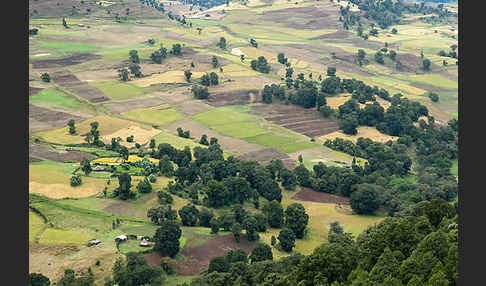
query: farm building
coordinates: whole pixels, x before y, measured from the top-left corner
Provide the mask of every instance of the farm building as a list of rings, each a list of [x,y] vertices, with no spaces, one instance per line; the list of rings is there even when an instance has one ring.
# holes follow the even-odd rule
[[[145,247],[153,246],[152,245],[153,243],[147,240],[143,239],[140,243],[140,246]]]
[[[116,242],[125,241],[127,240],[127,236],[125,235],[118,235],[120,236],[116,236],[115,239]]]
[[[95,239],[96,240],[92,240],[88,242],[87,246],[89,247],[95,245],[99,245],[97,244],[101,243],[101,240]]]
[[[96,171],[104,171],[105,170],[104,167],[103,167],[99,165],[96,166],[91,170]]]

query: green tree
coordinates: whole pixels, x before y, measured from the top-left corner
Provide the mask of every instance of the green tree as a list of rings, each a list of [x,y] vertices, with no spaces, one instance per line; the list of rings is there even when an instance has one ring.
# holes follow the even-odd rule
[[[244,220],[243,224],[246,231],[246,239],[249,241],[254,241],[259,239],[259,236],[257,230],[257,224],[258,224],[257,220],[253,217],[249,217]]]
[[[180,209],[178,212],[181,219],[183,225],[186,226],[196,226],[198,218],[199,212],[197,208],[193,205],[189,204]]]
[[[131,176],[127,173],[122,173],[118,175],[119,187],[116,188],[113,193],[115,197],[117,197],[123,200],[125,200],[130,199],[135,197],[135,193],[134,192],[130,190],[131,186]]]
[[[225,38],[224,37],[220,37],[220,39],[217,45],[219,47],[222,49],[226,49],[227,43]]]
[[[119,76],[122,81],[128,81],[130,79],[129,74],[129,72],[127,68],[122,68],[118,70]]]
[[[211,72],[209,76],[210,78],[210,84],[213,85],[217,85],[219,84],[219,80],[218,76],[215,72]]]
[[[392,34],[396,34],[398,32],[396,28],[393,28],[391,31]]]
[[[305,209],[302,204],[298,203],[291,203],[285,211],[285,226],[292,230],[297,238],[301,240],[304,236],[304,232],[307,226],[310,217],[306,214]]]
[[[263,90],[262,93],[262,102],[267,104],[272,103],[273,90],[272,89],[269,85],[265,85]]]
[[[383,187],[377,185],[364,183],[366,184],[357,184],[353,186],[354,190],[350,197],[350,203],[352,210],[358,214],[371,214],[379,208],[380,204],[379,193],[384,193]]]
[[[279,243],[283,250],[287,252],[291,252],[295,245],[295,241],[296,237],[293,231],[287,228],[283,228],[280,232],[278,236]]]
[[[288,59],[285,57],[284,53],[279,53],[277,57],[278,62],[284,65],[286,64]]]
[[[202,207],[200,211],[199,210],[198,217],[199,225],[205,227],[211,227],[211,222],[214,216],[214,213],[206,208]]]
[[[140,65],[133,63],[132,62],[129,66],[130,73],[134,75],[137,78],[139,78],[143,76]]]
[[[73,175],[70,180],[70,185],[73,187],[78,186],[82,184],[82,181],[81,176],[77,175]]]
[[[49,278],[45,276],[40,273],[29,273],[28,281],[29,285],[30,286],[49,286],[51,283]]]
[[[208,273],[215,272],[228,272],[230,268],[230,266],[228,262],[225,257],[221,256],[217,256],[219,257],[213,257],[210,261],[208,269]]]
[[[153,239],[155,243],[154,250],[158,251],[162,256],[169,256],[173,259],[179,251],[180,247],[180,243],[179,240],[182,234],[179,224],[175,221],[171,220],[167,220],[162,223],[160,228],[157,229]]]
[[[428,97],[432,100],[430,101],[437,102],[439,101],[439,98],[438,94],[437,94],[433,92],[429,92]]]
[[[297,183],[297,179],[294,173],[288,169],[287,168],[283,168],[280,172],[280,176],[282,181],[282,186],[287,190],[295,190]]]
[[[184,73],[185,77],[187,82],[190,82],[190,79],[192,75],[192,72],[189,70],[185,70]]]
[[[201,136],[201,140],[200,138],[199,144],[200,144],[204,145],[209,146],[209,142],[208,141],[207,136],[208,135],[204,134]]]
[[[88,159],[83,159],[80,164],[81,168],[81,170],[86,174],[84,175],[88,176],[90,172],[91,173],[92,170],[90,162]]]
[[[328,67],[327,70],[327,76],[332,76],[330,77],[336,76],[336,68],[334,67]]]
[[[255,248],[254,248],[249,257],[250,260],[252,264],[261,261],[269,260],[273,260],[273,256],[272,251],[270,246],[262,242],[259,242]]]
[[[429,71],[430,70],[431,62],[429,59],[424,59],[423,62],[423,68],[425,71]]]
[[[377,51],[379,52],[376,52],[375,57],[375,61],[379,63],[380,64],[384,64],[384,62],[383,53],[381,51]]]
[[[129,59],[131,63],[139,64],[140,62],[139,56],[138,55],[138,51],[136,50],[130,50],[129,53]]]
[[[231,230],[234,236],[236,242],[239,243],[240,241],[240,234],[242,230],[242,227],[240,223],[236,222],[232,224]]]
[[[138,183],[136,188],[138,192],[143,193],[150,193],[152,190],[152,186],[147,178],[145,178]]]
[[[284,212],[283,208],[281,204],[275,200],[273,200],[266,203],[265,204],[262,208],[263,215],[264,214],[267,218],[268,224],[273,228],[279,228],[283,225],[284,221]]]
[[[357,117],[352,114],[346,114],[340,121],[340,129],[346,134],[355,135],[358,133],[357,128],[359,126],[358,124],[359,122]]]
[[[372,269],[370,273],[370,279],[375,282],[380,283],[384,282],[387,276],[391,276],[395,278],[397,277],[399,273],[398,271],[400,264],[396,259],[391,251],[387,246],[380,257],[379,257],[377,262]]]
[[[45,82],[50,82],[51,80],[50,75],[46,72],[47,73],[43,73],[41,76],[42,81]]]
[[[196,99],[207,99],[209,96],[208,88],[207,87],[203,87],[199,85],[193,85],[192,87],[192,91]]]
[[[219,232],[220,226],[220,222],[218,218],[214,217],[210,220],[211,232],[211,233],[216,234]]]
[[[212,57],[212,62],[213,68],[215,68],[219,66],[219,62],[217,57],[215,56]]]
[[[182,48],[181,44],[173,44],[170,53],[176,56],[181,56],[182,54]]]
[[[72,136],[73,135],[76,133],[75,122],[72,118],[71,121],[70,119],[67,125],[69,128],[69,132]]]
[[[66,21],[64,16],[62,19],[62,25],[65,27],[63,28],[68,28],[67,22]]]

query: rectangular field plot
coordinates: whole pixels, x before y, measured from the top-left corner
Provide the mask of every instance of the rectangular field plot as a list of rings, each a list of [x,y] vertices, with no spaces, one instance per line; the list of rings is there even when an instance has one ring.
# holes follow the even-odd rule
[[[124,117],[135,120],[149,123],[155,125],[164,125],[176,121],[183,116],[176,110],[171,108],[167,105],[163,105],[161,106],[154,107],[143,109],[135,109],[127,112],[121,113]]]
[[[320,144],[309,142],[299,142],[299,139],[295,138],[285,137],[266,133],[258,136],[244,138],[244,140],[253,143],[268,147],[278,148],[277,149],[286,153],[292,153],[297,151],[311,148],[315,147],[320,146]]]
[[[148,93],[148,91],[141,87],[133,84],[128,83],[124,83],[116,81],[112,81],[108,82],[93,82],[89,84],[94,86],[101,90],[105,94],[112,99],[124,99],[143,94]]]
[[[93,238],[93,235],[87,233],[75,231],[48,228],[44,232],[40,238],[39,243],[42,244],[84,244]]]
[[[45,226],[43,219],[38,215],[31,211],[29,211],[29,242],[34,242],[35,238],[37,235]]]
[[[29,104],[33,104],[37,103],[40,104],[44,103],[56,105],[69,108],[78,108],[80,105],[79,101],[72,96],[68,96],[57,88],[48,88],[50,89],[45,89],[32,96],[29,97]]]

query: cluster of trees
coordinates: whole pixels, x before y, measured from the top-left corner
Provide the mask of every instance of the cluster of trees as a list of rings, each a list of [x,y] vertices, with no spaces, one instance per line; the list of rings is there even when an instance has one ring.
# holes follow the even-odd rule
[[[261,56],[257,58],[259,59],[255,59],[251,61],[251,68],[262,73],[269,73],[271,68],[266,59],[264,56]]]
[[[253,47],[258,48],[258,44],[255,39],[251,38],[250,41],[250,43]]]
[[[450,46],[451,49],[452,50],[447,53],[443,50],[440,51],[438,55],[441,56],[446,57],[450,57],[456,59],[458,59],[456,50],[457,48],[457,44],[454,44]]]
[[[201,78],[201,84],[205,86],[218,85],[219,83],[219,79],[218,75],[214,72],[209,73],[211,74],[204,74]]]
[[[296,285],[335,285],[339,286],[360,285],[458,285],[458,218],[457,211],[452,205],[439,200],[418,204],[410,215],[400,218],[388,218],[364,231],[355,239],[351,233],[343,232],[339,225],[332,226],[327,242],[316,248],[308,257],[297,253],[274,262],[270,256],[264,256],[264,260],[255,262],[250,258],[250,264],[244,254],[239,251],[234,260],[235,253],[219,258],[214,258],[208,270],[203,272],[189,284],[193,286],[214,285],[275,285],[279,286]],[[262,254],[266,253],[264,247],[260,246]]]
[[[271,84],[273,85],[265,85],[263,90],[261,94],[262,94],[262,102],[265,103],[272,103],[274,97],[282,101],[286,100],[285,88],[282,86],[275,84]]]
[[[177,130],[178,136],[184,138],[190,138],[190,131],[188,130],[184,131],[181,127],[178,127]]]
[[[196,99],[206,99],[210,96],[209,95],[208,87],[204,87],[196,84],[192,86],[191,90],[193,94]]]

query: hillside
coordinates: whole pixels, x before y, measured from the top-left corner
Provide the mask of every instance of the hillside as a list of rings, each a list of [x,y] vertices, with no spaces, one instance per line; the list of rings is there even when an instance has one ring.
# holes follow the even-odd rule
[[[219,1],[149,1],[127,0],[100,1],[56,0],[29,0],[29,259],[29,272],[42,274],[57,282],[68,268],[86,274],[90,267],[96,285],[102,285],[118,258],[132,252],[141,253],[150,266],[159,266],[163,260],[176,271],[163,277],[169,286],[193,280],[206,286],[212,278],[201,272],[209,269],[211,259],[241,248],[249,255],[260,241],[270,245],[285,226],[273,227],[268,223],[269,214],[261,209],[275,199],[284,211],[299,203],[308,217],[303,237],[297,238],[291,254],[311,255],[322,243],[328,243],[335,222],[354,238],[391,216],[408,217],[416,206],[438,197],[451,202],[457,197],[457,180],[450,170],[457,170],[458,62],[457,17],[452,6],[395,4],[371,7],[364,1],[297,1],[271,0]],[[138,244],[143,236],[153,238],[166,220],[181,223],[180,251],[172,258]],[[361,212],[351,194],[371,189],[375,195],[372,209]],[[214,233],[209,222],[198,217],[207,210],[220,220],[219,234]],[[281,247],[271,246],[274,261],[290,255]],[[412,247],[416,247],[425,236],[447,228],[434,223]],[[186,222],[185,211],[198,214],[195,224]],[[253,217],[258,225],[257,240],[250,236]],[[114,238],[120,235],[132,235],[138,238],[119,243]],[[240,223],[241,242],[236,242],[233,233]],[[102,240],[97,246],[86,246],[93,239]],[[446,215],[450,224],[458,217],[451,213]],[[173,203],[164,202],[169,195]]]

